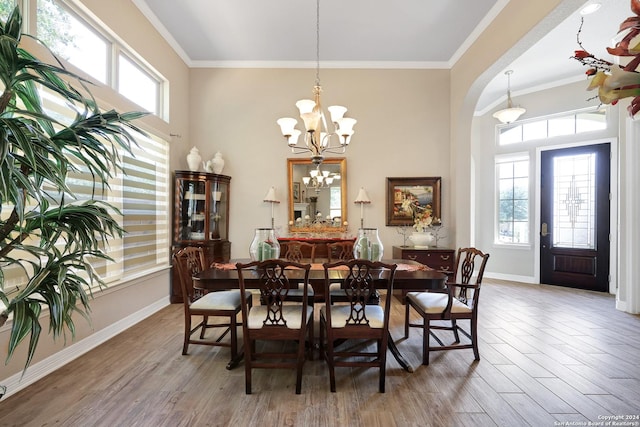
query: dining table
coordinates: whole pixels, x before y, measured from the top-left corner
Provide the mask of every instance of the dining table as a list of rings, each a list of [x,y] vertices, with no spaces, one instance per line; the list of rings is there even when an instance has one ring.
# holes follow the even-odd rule
[[[447,278],[446,274],[415,261],[403,259],[387,259],[381,261],[390,264],[397,264],[394,280],[394,290],[411,291],[421,291],[443,289]],[[249,263],[249,259],[238,259],[223,263],[215,263],[210,267],[193,276],[193,288],[209,291],[218,290],[239,289],[238,271],[234,268],[236,263]],[[309,283],[313,288],[316,301],[324,299],[324,285],[325,281],[324,268],[321,263],[312,263],[309,275]],[[413,368],[399,351],[390,333],[389,334],[388,347],[393,356],[403,369],[409,372],[413,372]],[[259,271],[247,271],[244,276],[246,286],[250,288],[258,286]],[[331,269],[329,273],[329,282],[339,282],[349,274],[348,270]],[[228,363],[227,369],[232,369],[238,365],[244,356],[242,352]],[[303,272],[292,270],[287,276],[290,280],[303,279]],[[376,289],[386,288],[386,279],[382,278],[374,278]]]

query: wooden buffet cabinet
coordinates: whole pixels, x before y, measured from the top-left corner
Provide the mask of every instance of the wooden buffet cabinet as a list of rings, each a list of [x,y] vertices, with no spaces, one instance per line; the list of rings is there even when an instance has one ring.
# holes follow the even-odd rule
[[[455,265],[455,252],[453,249],[439,248],[417,248],[409,246],[393,246],[393,259],[404,259],[413,260],[445,273],[449,276],[453,276]]]
[[[229,227],[229,194],[231,177],[217,174],[202,172],[176,171],[174,179],[174,200],[172,253],[189,246],[203,247],[207,265],[213,262],[228,262],[230,258],[230,243],[228,239]],[[179,278],[175,267],[171,277],[170,302],[175,303],[181,303],[182,299]]]

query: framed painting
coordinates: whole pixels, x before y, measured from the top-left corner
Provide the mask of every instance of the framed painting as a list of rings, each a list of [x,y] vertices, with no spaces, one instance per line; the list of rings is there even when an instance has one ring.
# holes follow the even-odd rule
[[[416,222],[431,219],[441,219],[441,177],[402,177],[398,178],[387,178],[387,199],[386,226],[413,226]]]
[[[294,182],[292,183],[293,201],[295,203],[299,203],[302,201],[301,199],[300,182]]]

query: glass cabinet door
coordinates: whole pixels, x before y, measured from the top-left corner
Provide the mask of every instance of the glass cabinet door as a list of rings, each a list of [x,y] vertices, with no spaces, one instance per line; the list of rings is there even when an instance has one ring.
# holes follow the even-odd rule
[[[230,177],[202,172],[176,171],[175,182],[174,244],[201,244],[213,241],[228,240],[228,225]]]
[[[227,182],[215,181],[211,183],[211,198],[211,208],[209,220],[210,239],[227,239],[228,223],[227,213],[228,211],[228,194],[229,186]]]
[[[179,200],[178,231],[177,235],[179,240],[205,240],[205,234],[206,195],[206,182],[194,180],[180,180],[179,185],[177,189],[179,193]]]

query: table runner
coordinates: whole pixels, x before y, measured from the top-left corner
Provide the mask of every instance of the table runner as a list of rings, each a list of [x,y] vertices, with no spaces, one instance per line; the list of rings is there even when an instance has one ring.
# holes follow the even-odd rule
[[[431,270],[433,269],[425,265],[419,264],[421,265],[399,263],[398,262],[396,271],[422,271]],[[210,266],[213,268],[223,270],[236,270],[236,263],[214,263]],[[311,270],[323,270],[323,264],[321,263],[311,263]],[[342,266],[339,268],[347,269],[347,266]]]

